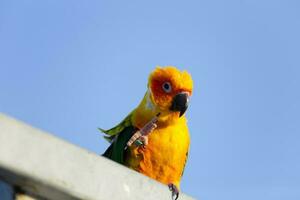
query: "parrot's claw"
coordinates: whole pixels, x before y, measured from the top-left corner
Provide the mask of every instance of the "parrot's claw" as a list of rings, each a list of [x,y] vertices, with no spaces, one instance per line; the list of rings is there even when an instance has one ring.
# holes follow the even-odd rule
[[[142,135],[139,139],[141,140],[144,146],[148,145],[148,136]]]
[[[148,136],[141,136],[135,141],[135,145],[139,147],[142,146],[144,148],[146,148],[146,145],[148,145]]]
[[[169,189],[172,193],[172,200],[177,200],[179,196],[179,190],[178,189],[174,184],[170,183],[171,184],[168,184]]]

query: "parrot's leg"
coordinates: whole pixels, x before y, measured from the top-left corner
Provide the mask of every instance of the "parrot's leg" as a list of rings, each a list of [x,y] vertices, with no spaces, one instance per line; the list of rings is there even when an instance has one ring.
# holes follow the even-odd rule
[[[141,133],[138,138],[135,142],[136,145],[139,146],[143,146],[141,147],[145,148],[147,144],[148,146],[148,135],[157,127],[156,123],[151,123],[151,125],[147,125],[149,126],[143,128],[141,131]]]
[[[168,183],[169,190],[172,191],[172,200],[177,200],[179,196],[179,190],[178,189],[174,184],[170,183],[169,185]]]
[[[156,127],[157,129],[157,125],[156,123],[160,114],[159,112],[155,117],[150,120],[147,124],[138,131],[135,133],[133,135],[129,140],[126,145],[125,149],[130,146],[134,143],[135,145],[139,147],[142,146],[144,149],[148,142],[148,136]]]

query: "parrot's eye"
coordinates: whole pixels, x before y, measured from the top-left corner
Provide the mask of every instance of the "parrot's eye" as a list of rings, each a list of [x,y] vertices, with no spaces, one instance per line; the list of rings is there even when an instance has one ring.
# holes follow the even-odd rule
[[[168,82],[164,82],[166,83],[163,83],[162,87],[163,89],[166,93],[170,93],[172,89],[171,84]]]

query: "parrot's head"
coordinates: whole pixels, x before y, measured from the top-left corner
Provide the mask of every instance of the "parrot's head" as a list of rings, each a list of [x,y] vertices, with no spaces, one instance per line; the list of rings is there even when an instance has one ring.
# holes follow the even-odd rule
[[[158,67],[150,74],[148,82],[148,101],[150,101],[162,115],[174,116],[175,117],[180,117],[184,114],[187,109],[189,103],[189,99],[192,93],[193,86],[193,82],[190,74],[186,71],[181,71],[174,67],[170,66],[164,67]]]

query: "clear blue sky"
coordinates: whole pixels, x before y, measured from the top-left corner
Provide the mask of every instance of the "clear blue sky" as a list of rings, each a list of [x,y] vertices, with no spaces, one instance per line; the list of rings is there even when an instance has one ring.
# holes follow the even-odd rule
[[[11,1],[5,0],[0,2],[0,111],[47,131],[98,154],[102,153],[108,145],[97,131],[97,127],[110,128],[117,123],[138,104],[146,90],[147,75],[157,65],[174,65],[182,69],[187,69],[193,76],[195,88],[190,107],[187,114],[192,139],[190,156],[182,182],[182,190],[197,198],[205,200],[251,200],[255,199],[268,200],[300,200],[300,41],[300,1],[272,0],[268,1],[250,0],[222,1],[73,1]]]

